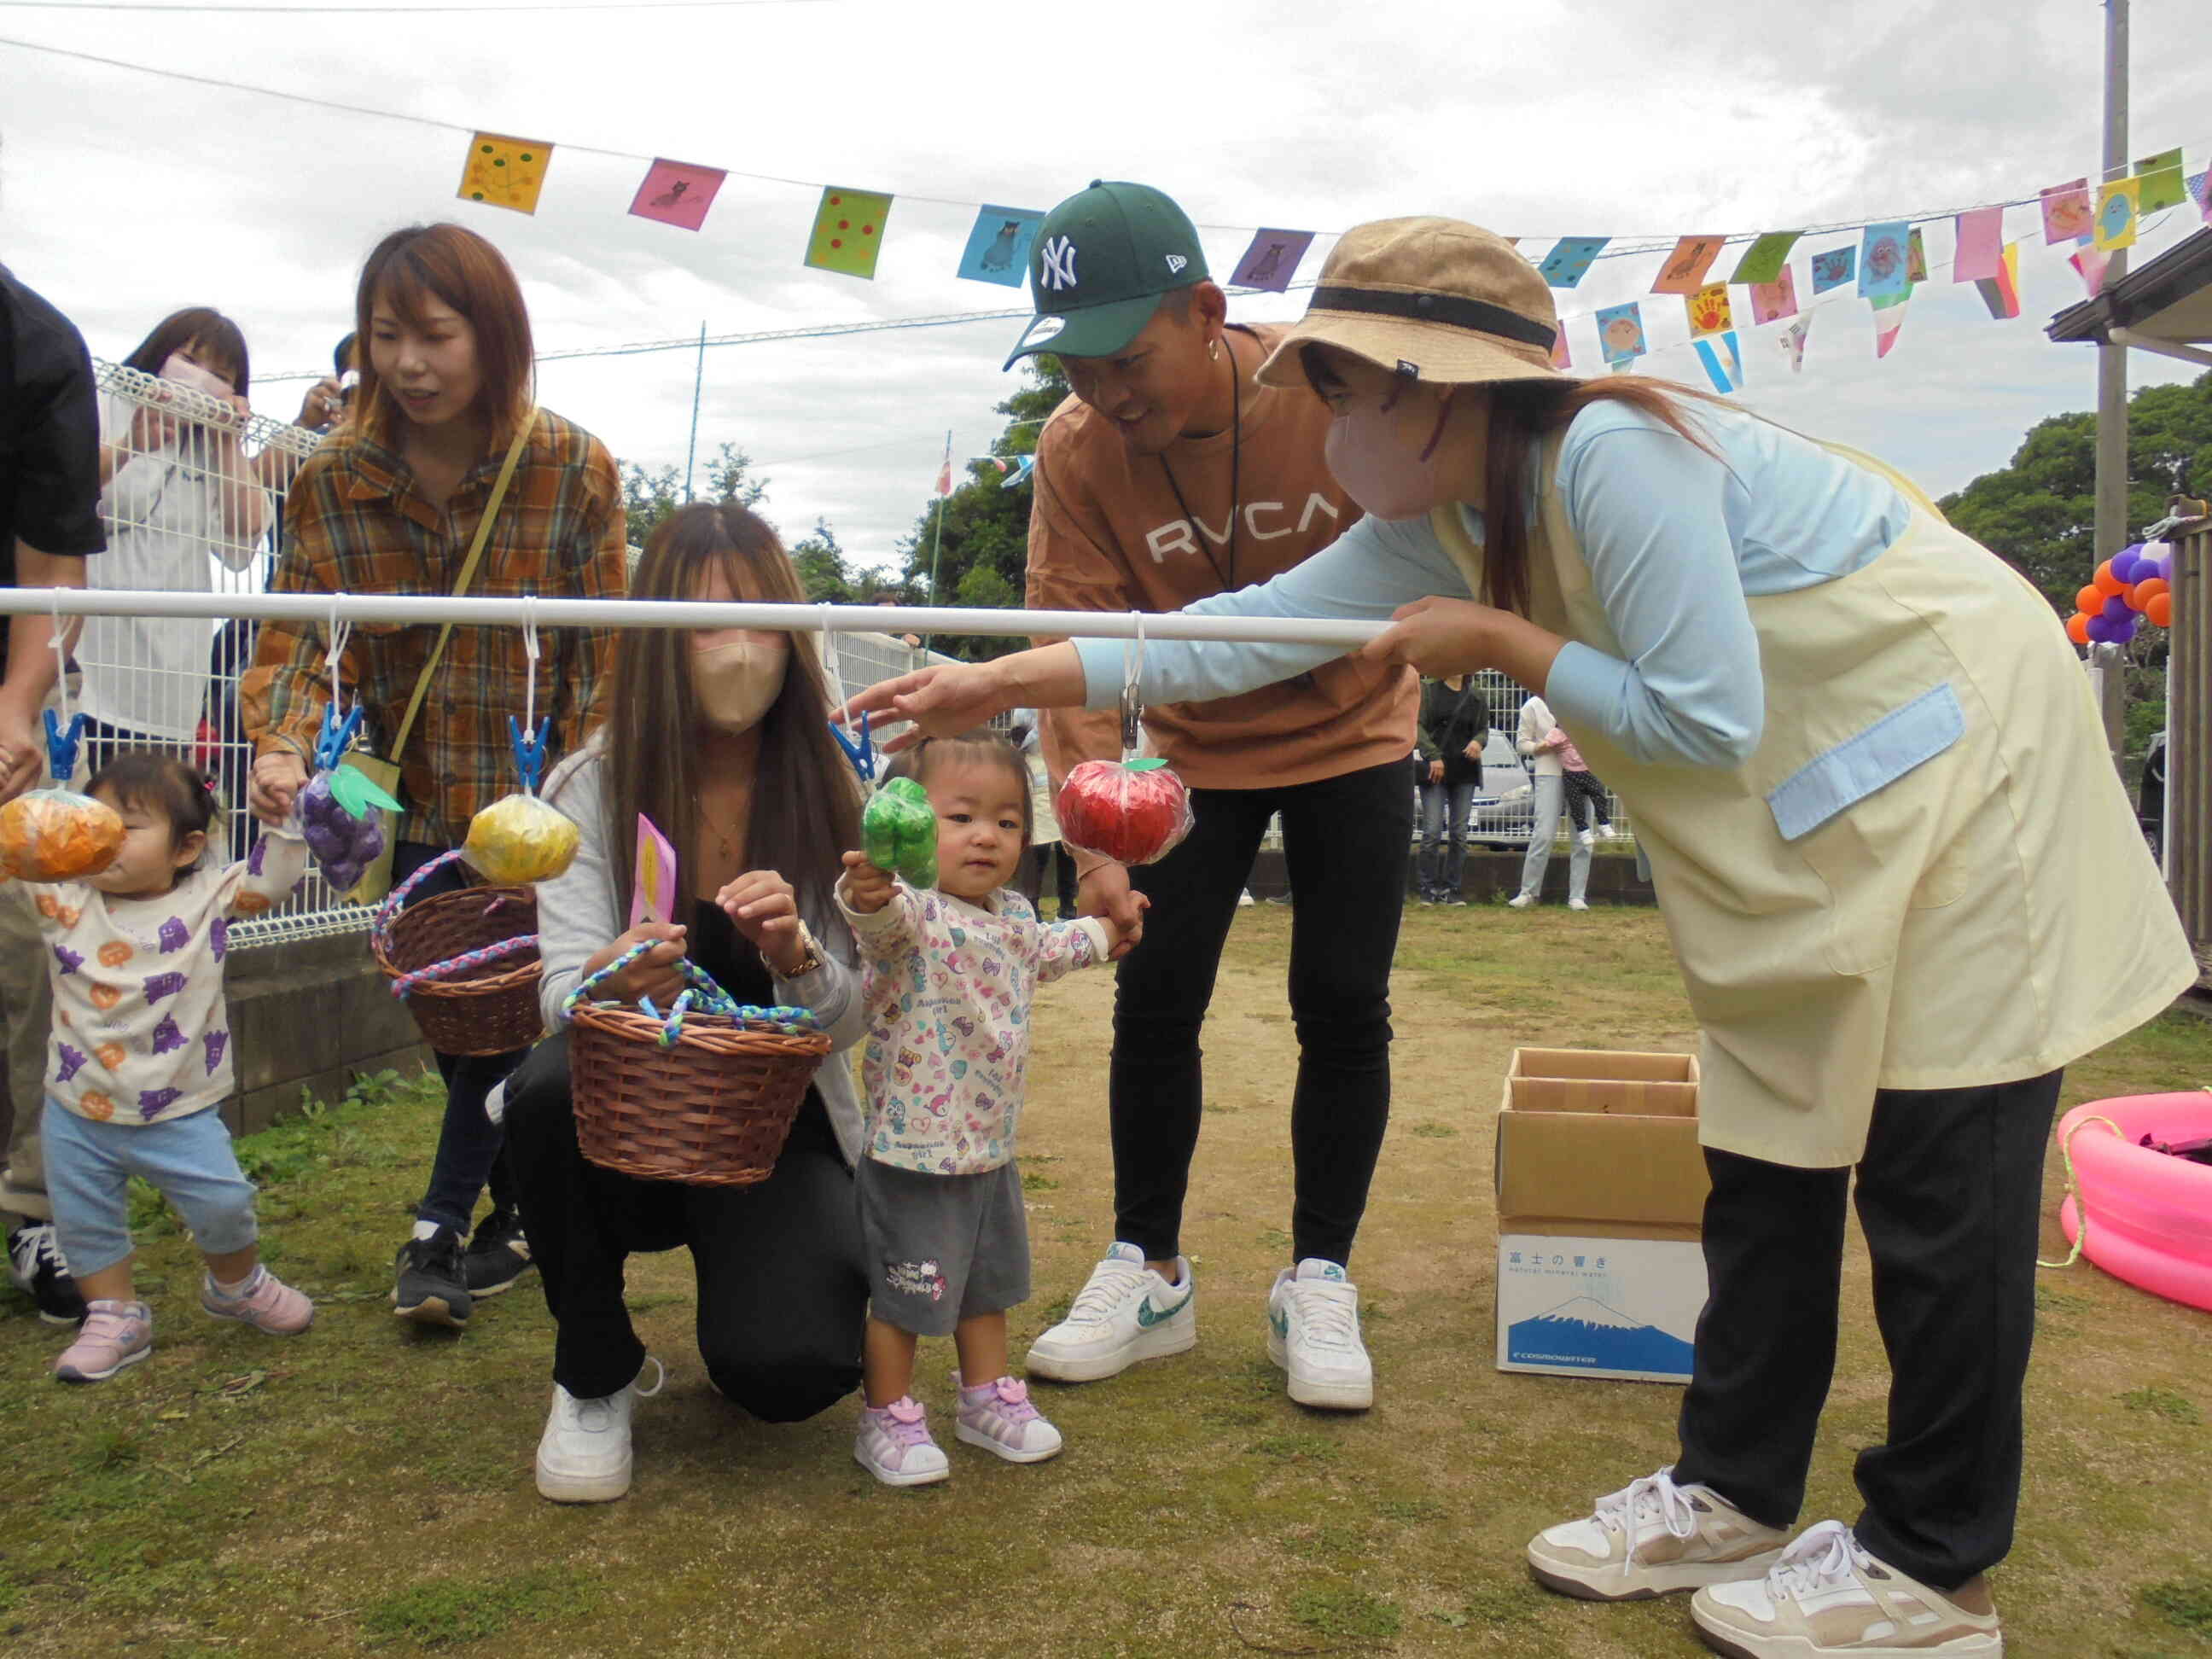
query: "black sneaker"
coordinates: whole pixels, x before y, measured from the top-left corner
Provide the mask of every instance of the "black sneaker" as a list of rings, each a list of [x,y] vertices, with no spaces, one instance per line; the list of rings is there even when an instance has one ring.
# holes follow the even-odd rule
[[[75,1325],[87,1317],[87,1305],[71,1276],[52,1223],[31,1222],[15,1229],[8,1237],[9,1273],[13,1284],[35,1300],[41,1320],[53,1324]]]
[[[512,1209],[496,1208],[475,1227],[463,1261],[466,1287],[472,1297],[495,1296],[512,1287],[523,1273],[533,1266],[528,1244],[519,1216]]]
[[[411,1238],[401,1247],[395,1258],[396,1285],[392,1296],[396,1316],[419,1322],[459,1328],[465,1325],[471,1311],[471,1298],[462,1260],[462,1239],[456,1231],[441,1225],[429,1239]]]

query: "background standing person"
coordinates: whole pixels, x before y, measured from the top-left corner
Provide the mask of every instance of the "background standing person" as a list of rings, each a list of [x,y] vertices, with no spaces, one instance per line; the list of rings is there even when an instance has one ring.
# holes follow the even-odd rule
[[[1465,904],[1462,889],[1468,818],[1473,796],[1482,781],[1482,753],[1490,730],[1481,688],[1471,676],[1455,675],[1424,682],[1415,756],[1421,806],[1421,850],[1417,874],[1420,902],[1434,904]]]
[[[97,506],[100,485],[97,401],[88,352],[78,331],[61,313],[0,264],[0,586],[82,588],[87,580],[86,560],[106,546]],[[7,1230],[9,1276],[49,1322],[76,1323],[86,1311],[56,1240],[42,1158],[40,1127],[52,1006],[38,921],[24,883],[0,883],[0,1036],[5,1037],[0,1135],[7,1162],[0,1169],[0,1222]],[[38,783],[47,764],[40,715],[60,672],[50,615],[23,612],[0,629],[0,802]]]
[[[618,476],[605,447],[584,429],[533,404],[531,330],[520,289],[505,258],[481,235],[447,223],[392,232],[368,256],[357,290],[357,332],[368,343],[353,416],[303,465],[288,495],[286,547],[272,586],[277,592],[448,594],[455,591],[504,469],[512,468],[467,591],[477,596],[620,597],[626,586],[623,510]],[[349,693],[366,705],[376,744],[400,763],[404,811],[392,867],[394,884],[466,837],[473,814],[514,787],[507,718],[524,711],[532,663],[518,629],[380,626],[356,629],[339,671]],[[527,1243],[483,1099],[522,1054],[437,1057],[449,1099],[416,1228],[394,1260],[396,1311],[421,1322],[465,1325],[475,1297],[502,1291],[528,1264]],[[251,790],[257,816],[280,818],[303,782],[329,693],[320,631],[289,623],[265,627],[240,696],[257,751]],[[592,729],[593,696],[612,653],[609,629],[552,629],[536,664],[535,708],[553,720],[552,753],[574,753]],[[415,903],[461,886],[462,872],[450,865],[414,890]],[[445,640],[435,696],[421,696],[432,653]],[[494,1212],[471,1229],[475,1204],[489,1179]],[[414,700],[419,719],[392,757]]]
[[[1574,837],[1584,847],[1594,847],[1598,840],[1613,834],[1606,787],[1589,768],[1563,726],[1558,730],[1562,740],[1558,750],[1562,767],[1563,791]]]
[[[1406,770],[1416,702],[1413,678],[1400,670],[1338,660],[1240,698],[1163,704],[1146,712],[1152,743],[1189,786],[1196,827],[1160,862],[1133,871],[1080,854],[1082,912],[1111,918],[1123,939],[1145,934],[1119,967],[1109,1095],[1115,1174],[1115,1241],[1062,1320],[1030,1349],[1029,1369],[1066,1382],[1110,1377],[1136,1359],[1186,1351],[1196,1340],[1195,1290],[1181,1249],[1182,1210],[1202,1107],[1200,1036],[1228,930],[1270,815],[1282,814],[1288,872],[1297,890],[1288,988],[1301,1050],[1290,1119],[1295,1187],[1291,1262],[1280,1271],[1267,1306],[1270,1352],[1288,1370],[1291,1397],[1311,1405],[1359,1408],[1371,1402],[1372,1381],[1346,1267],[1383,1135],[1389,1101],[1388,981],[1403,897],[1412,822]],[[1322,459],[1325,413],[1309,398],[1268,391],[1252,379],[1279,331],[1231,325],[1192,224],[1168,197],[1139,184],[1097,183],[1054,208],[1036,238],[1029,276],[1036,313],[1008,362],[1047,349],[1059,356],[1074,393],[1041,429],[1030,536],[1027,602],[1031,610],[1164,611],[1276,574],[1321,550],[1358,515]],[[1045,753],[1055,781],[1085,759],[1120,757],[1115,717],[1060,711],[1044,720]]]
[[[1531,695],[1522,706],[1517,726],[1516,749],[1534,766],[1533,819],[1518,894],[1509,902],[1511,908],[1526,908],[1540,902],[1545,872],[1561,822],[1564,793],[1562,749],[1567,740],[1541,696]],[[1570,843],[1569,909],[1581,911],[1588,909],[1586,896],[1591,856],[1589,843],[1577,836]]]

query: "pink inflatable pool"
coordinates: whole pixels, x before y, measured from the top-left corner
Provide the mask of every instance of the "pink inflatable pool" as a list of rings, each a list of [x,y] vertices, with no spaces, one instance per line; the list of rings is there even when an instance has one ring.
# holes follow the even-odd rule
[[[2138,1145],[2144,1134],[2166,1144],[2212,1136],[2212,1093],[2198,1091],[2125,1097],[2085,1103],[2066,1115],[2060,1125],[2062,1141],[2069,1135],[2076,1190],[2089,1218],[2084,1255],[2112,1275],[2167,1299],[2212,1311],[2212,1168]],[[2060,1222],[2070,1242],[2080,1229],[2075,1200],[2070,1196],[2062,1206]],[[2093,1122],[2073,1133],[2077,1124],[2099,1116],[2110,1119],[2122,1129],[2124,1139]]]

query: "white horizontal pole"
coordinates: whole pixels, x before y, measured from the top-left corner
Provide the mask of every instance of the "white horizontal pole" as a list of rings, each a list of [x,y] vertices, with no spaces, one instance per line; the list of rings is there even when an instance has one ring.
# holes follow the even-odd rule
[[[1328,645],[1354,650],[1385,630],[1388,624],[1342,619],[1212,617],[1190,614],[651,600],[457,597],[447,595],[240,593],[0,587],[0,615],[125,616],[327,623],[609,628],[659,628],[1084,637]]]

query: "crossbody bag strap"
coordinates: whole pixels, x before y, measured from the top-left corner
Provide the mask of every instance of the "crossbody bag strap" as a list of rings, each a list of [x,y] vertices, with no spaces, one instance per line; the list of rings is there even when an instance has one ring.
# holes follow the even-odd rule
[[[477,568],[506,491],[536,420],[537,411],[534,407],[519,427],[506,455],[454,586],[454,597],[465,596]],[[396,766],[398,762],[455,624],[444,623],[411,695],[388,757]]]

